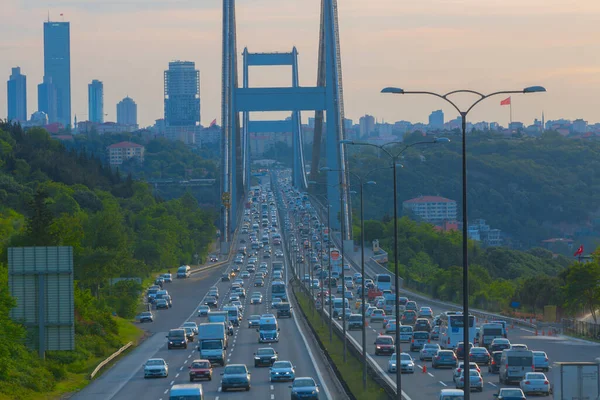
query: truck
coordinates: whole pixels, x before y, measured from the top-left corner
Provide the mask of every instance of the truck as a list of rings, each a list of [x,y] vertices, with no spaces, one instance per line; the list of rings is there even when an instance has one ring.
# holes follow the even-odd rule
[[[272,264],[272,269],[273,273],[277,271],[282,271],[283,273],[284,267],[284,262],[282,261],[273,261]]]
[[[384,310],[387,316],[388,315],[392,315],[395,311],[395,307],[396,299],[395,294],[391,293],[383,293],[384,299],[385,299],[384,306]]]
[[[600,358],[597,358],[595,362],[557,362],[553,363],[553,379],[552,383],[553,389],[553,400],[573,400],[586,399],[595,400],[600,398]]]
[[[198,351],[200,354],[200,358],[208,360],[213,364],[219,364],[223,366],[226,364],[227,332],[224,322],[210,322],[206,323],[200,324],[198,328]]]
[[[371,302],[375,300],[375,298],[380,297],[378,296],[383,296],[383,291],[377,288],[377,287],[373,287],[369,289],[367,293],[368,301]]]
[[[480,332],[480,341],[479,345],[489,349],[492,342],[495,338],[504,338],[504,328],[502,324],[498,323],[487,323],[482,325]]]
[[[227,322],[228,318],[228,315],[226,311],[215,311],[213,312],[209,312],[208,317],[208,321],[211,322]]]
[[[256,330],[259,334],[258,343],[266,343],[279,342],[279,329],[276,317],[268,316],[261,316],[259,323],[259,328]]]

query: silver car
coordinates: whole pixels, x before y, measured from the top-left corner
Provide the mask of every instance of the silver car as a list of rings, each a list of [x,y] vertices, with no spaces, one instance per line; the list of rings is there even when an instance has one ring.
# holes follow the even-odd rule
[[[428,360],[432,360],[433,358],[441,348],[438,344],[429,344],[429,343],[424,345],[422,349],[420,351],[419,358],[421,361]]]
[[[475,389],[481,392],[483,391],[483,378],[477,370],[469,370],[470,377],[469,378],[470,382],[470,386],[471,390]],[[456,389],[464,389],[464,375],[465,371],[463,369],[460,376],[456,381]]]
[[[537,393],[535,394],[541,393],[547,396],[550,394],[550,383],[545,374],[541,372],[528,372],[520,383],[520,387],[522,391],[526,394]]]

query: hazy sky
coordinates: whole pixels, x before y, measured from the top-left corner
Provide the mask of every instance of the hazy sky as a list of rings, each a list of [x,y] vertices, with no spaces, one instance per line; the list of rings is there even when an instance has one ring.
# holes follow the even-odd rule
[[[457,114],[439,100],[425,97],[381,95],[380,88],[387,86],[398,86],[408,90],[448,91],[462,87],[487,92],[542,84],[549,92],[545,94],[513,96],[513,119],[530,123],[545,110],[546,119],[583,118],[591,122],[600,122],[600,0],[339,0],[339,9],[346,117],[356,120],[366,113],[390,122],[402,119],[425,122],[430,111],[442,108],[448,120]],[[202,124],[206,125],[220,116],[221,42],[221,0],[0,0],[3,18],[0,27],[0,76],[5,83],[13,66],[20,66],[28,81],[28,114],[37,109],[37,85],[43,77],[43,25],[49,10],[51,19],[71,21],[72,114],[83,120],[87,118],[87,84],[94,78],[104,82],[104,105],[108,120],[116,120],[116,103],[128,94],[138,103],[138,118],[141,125],[149,125],[163,116],[163,73],[170,60],[195,60],[201,79]],[[237,0],[238,53],[247,45],[250,51],[289,51],[296,45],[300,54],[300,81],[303,86],[315,86],[320,0]],[[285,86],[291,81],[291,70],[264,67],[251,71],[251,86]],[[499,107],[500,98],[494,98],[477,108],[468,119],[508,122],[508,107]],[[6,87],[4,83],[0,101],[0,117],[6,116]]]

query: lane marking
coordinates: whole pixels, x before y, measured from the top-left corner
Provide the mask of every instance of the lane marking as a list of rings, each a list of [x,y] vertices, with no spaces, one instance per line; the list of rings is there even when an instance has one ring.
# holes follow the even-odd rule
[[[183,365],[181,368],[180,366],[180,371],[184,370],[183,369]],[[186,361],[187,363],[187,360]]]
[[[271,398],[270,396],[271,400],[274,400],[275,397],[274,394],[271,394]]]
[[[424,366],[419,365],[416,366],[419,367],[422,371],[423,367]]]
[[[180,377],[179,376],[179,373],[177,373],[175,377],[176,378]]]
[[[497,385],[491,382],[486,382],[489,384],[495,387],[497,387]]]
[[[217,390],[219,392],[221,392],[221,388],[222,389],[220,385]]]
[[[164,392],[164,394],[167,394],[169,391],[169,389],[166,389]]]
[[[440,384],[446,387],[449,386],[443,382],[444,381],[439,381]]]
[[[170,386],[172,386],[174,384],[174,380],[170,382]]]
[[[434,375],[433,374],[428,372],[428,375],[432,377],[434,377]]]
[[[274,390],[274,386],[272,385],[270,385],[270,390]]]
[[[184,362],[185,365],[189,360],[187,358]]]

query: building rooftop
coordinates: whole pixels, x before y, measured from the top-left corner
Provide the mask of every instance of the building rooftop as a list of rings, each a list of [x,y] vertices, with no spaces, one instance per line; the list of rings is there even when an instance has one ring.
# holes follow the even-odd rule
[[[445,198],[438,196],[421,196],[416,198],[415,198],[404,201],[404,203],[427,203],[434,202],[438,203],[443,202],[447,203],[451,202],[455,202],[455,200],[453,200]]]
[[[125,141],[123,142],[121,142],[108,146],[109,150],[111,148],[129,148],[133,147],[136,148],[140,148],[145,147],[141,145],[136,143]]]

